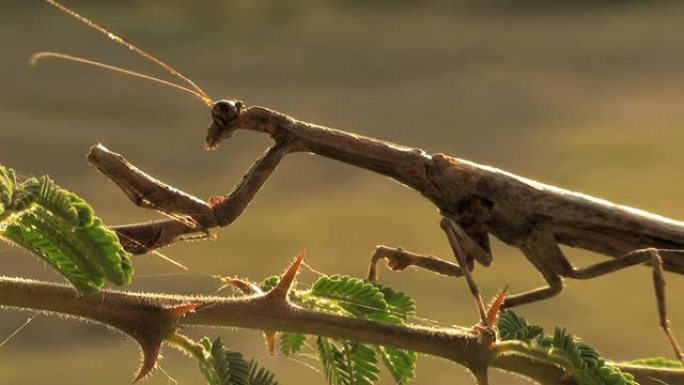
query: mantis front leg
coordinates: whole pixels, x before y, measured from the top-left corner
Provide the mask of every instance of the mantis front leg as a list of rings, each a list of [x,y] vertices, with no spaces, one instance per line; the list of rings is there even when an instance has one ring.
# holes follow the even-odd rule
[[[90,163],[116,183],[133,202],[140,207],[154,209],[175,219],[112,227],[120,236],[122,245],[131,253],[140,254],[165,246],[199,232],[207,233],[210,228],[227,226],[237,219],[265,183],[285,155],[292,151],[293,147],[285,141],[276,141],[276,143],[257,159],[231,193],[225,196],[211,198],[208,203],[182,191],[169,186],[144,173],[129,163],[120,155],[112,152],[100,145],[93,147],[88,156]]]

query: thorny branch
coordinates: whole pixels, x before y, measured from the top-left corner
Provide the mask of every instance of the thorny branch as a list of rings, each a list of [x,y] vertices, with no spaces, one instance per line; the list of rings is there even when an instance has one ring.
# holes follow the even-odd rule
[[[195,310],[178,319],[175,326],[184,327],[196,325],[238,327],[265,330],[289,331],[394,347],[445,358],[470,368],[480,367],[490,351],[477,340],[479,335],[452,328],[440,328],[383,323],[315,312],[293,306],[286,301],[271,298],[267,295],[237,298],[185,296],[161,294],[106,291],[83,297],[71,288],[63,285],[8,277],[0,277],[0,306],[54,312],[93,320],[116,327],[130,335],[150,333],[160,321],[165,310],[177,309],[192,303]],[[542,384],[573,384],[560,368],[522,355],[501,355],[490,361],[490,366],[524,375]],[[641,385],[670,384],[684,384],[684,370],[620,366],[622,370],[633,374]],[[147,337],[138,336],[138,341],[143,343]]]

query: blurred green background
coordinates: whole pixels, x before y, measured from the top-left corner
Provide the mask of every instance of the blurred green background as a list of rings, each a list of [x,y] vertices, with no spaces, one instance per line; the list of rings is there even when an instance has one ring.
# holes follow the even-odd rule
[[[180,69],[215,98],[238,98],[280,110],[302,119],[500,167],[511,172],[676,218],[683,218],[684,62],[684,7],[681,3],[522,1],[453,2],[275,1],[73,1],[67,3]],[[157,69],[38,0],[5,0],[0,15],[0,117],[0,161],[28,175],[50,174],[57,182],[87,198],[109,225],[160,218],[131,205],[119,190],[83,160],[90,145],[100,142],[158,178],[203,198],[228,192],[270,140],[264,136],[242,131],[215,152],[204,152],[202,145],[209,112],[200,102],[171,89],[76,64],[52,61],[30,68],[27,60],[34,50],[61,51],[158,74]],[[448,246],[438,227],[437,210],[417,194],[382,177],[328,160],[300,154],[288,157],[241,219],[218,232],[218,240],[172,246],[163,252],[191,268],[186,274],[154,255],[135,257],[137,277],[132,289],[214,294],[217,285],[211,274],[238,275],[256,279],[280,272],[300,249],[308,249],[307,262],[319,271],[364,276],[372,247],[381,243],[450,258]],[[549,328],[561,324],[590,342],[607,356],[618,360],[671,353],[658,328],[650,270],[638,267],[587,282],[567,282],[567,290],[555,299],[519,308],[522,315]],[[139,360],[135,343],[98,325],[41,315],[0,350],[1,383],[15,385],[56,384],[129,384]],[[392,273],[382,270],[382,279],[417,298],[420,315],[447,324],[475,324],[477,316],[465,282],[418,272]],[[323,376],[301,362],[319,365],[306,358],[268,358],[258,331],[190,330],[193,336],[221,334],[231,347],[261,359],[284,384],[324,384]],[[475,275],[488,298],[508,283],[514,293],[541,285],[541,279],[518,251],[494,242],[495,263],[488,269],[477,268]],[[60,278],[30,254],[3,245],[0,251],[0,274],[55,280]],[[446,361],[421,357],[415,384],[470,383],[464,370]],[[167,348],[160,365],[181,385],[202,383],[196,363]],[[683,277],[667,274],[669,305],[675,332],[684,338]],[[0,309],[0,341],[22,323],[30,313]],[[586,264],[602,260],[601,256],[567,249],[573,263]],[[511,376],[496,375],[494,383],[525,383]],[[146,384],[171,383],[159,370]],[[312,282],[317,276],[306,270],[301,281]]]

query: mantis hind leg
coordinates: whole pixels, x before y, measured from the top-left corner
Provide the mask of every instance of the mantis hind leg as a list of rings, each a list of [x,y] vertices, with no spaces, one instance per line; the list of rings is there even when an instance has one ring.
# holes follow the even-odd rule
[[[665,334],[678,360],[684,363],[684,355],[670,327],[670,323],[668,319],[665,296],[665,282],[663,272],[663,260],[658,251],[666,251],[653,248],[647,248],[631,252],[619,258],[599,263],[581,268],[574,268],[566,275],[570,278],[577,279],[589,279],[610,273],[622,269],[636,265],[643,264],[650,264],[653,269],[653,280],[656,297],[659,320],[659,325]],[[669,252],[676,252],[672,250],[665,250]]]
[[[590,279],[632,266],[642,264],[650,264],[653,268],[653,279],[656,296],[659,320],[659,325],[665,334],[676,356],[680,361],[684,363],[684,355],[669,325],[665,297],[665,282],[663,274],[663,261],[658,251],[677,252],[684,253],[684,251],[670,250],[661,250],[653,248],[640,249],[629,253],[619,258],[580,268],[574,268],[559,248],[554,236],[551,232],[540,230],[533,232],[525,244],[520,247],[528,259],[542,274],[550,286],[507,297],[502,307],[508,308],[549,298],[554,296],[561,292],[563,288],[562,277],[577,279]]]

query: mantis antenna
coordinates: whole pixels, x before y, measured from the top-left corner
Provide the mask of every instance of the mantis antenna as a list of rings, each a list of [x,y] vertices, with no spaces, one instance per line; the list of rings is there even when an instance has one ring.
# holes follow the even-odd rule
[[[77,62],[102,68],[157,82],[169,86],[188,92],[196,96],[204,102],[207,106],[211,107],[213,103],[212,99],[198,86],[191,80],[167,64],[122,38],[112,33],[103,27],[63,5],[55,0],[44,0],[48,3],[52,5],[61,11],[75,18],[84,24],[93,29],[117,43],[126,47],[145,59],[157,65],[176,78],[187,84],[189,88],[171,82],[119,67],[102,63],[92,60],[60,53],[50,52],[38,52],[31,56],[31,64],[34,65],[41,59],[50,57]]]
[[[33,54],[30,59],[30,65],[36,65],[40,59],[41,60],[45,58],[54,58],[66,60],[98,67],[132,76],[141,78],[152,81],[178,89],[192,94],[211,105],[211,100],[205,96],[193,90],[175,83],[137,72],[123,68],[99,62],[81,57],[55,52],[42,51]]]
[[[30,64],[35,65],[41,60],[45,58],[55,58],[89,65],[109,70],[152,81],[184,91],[194,95],[204,102],[207,106],[211,107],[213,103],[212,99],[198,86],[192,81],[170,66],[141,49],[109,31],[103,27],[54,0],[44,0],[48,3],[85,24],[89,27],[104,35],[117,43],[122,45],[135,52],[145,59],[159,66],[170,74],[188,85],[187,87],[165,80],[116,66],[103,63],[81,57],[74,56],[62,53],[44,51],[35,53],[31,57]],[[155,251],[154,253],[163,259],[187,271],[187,267],[161,253]]]

